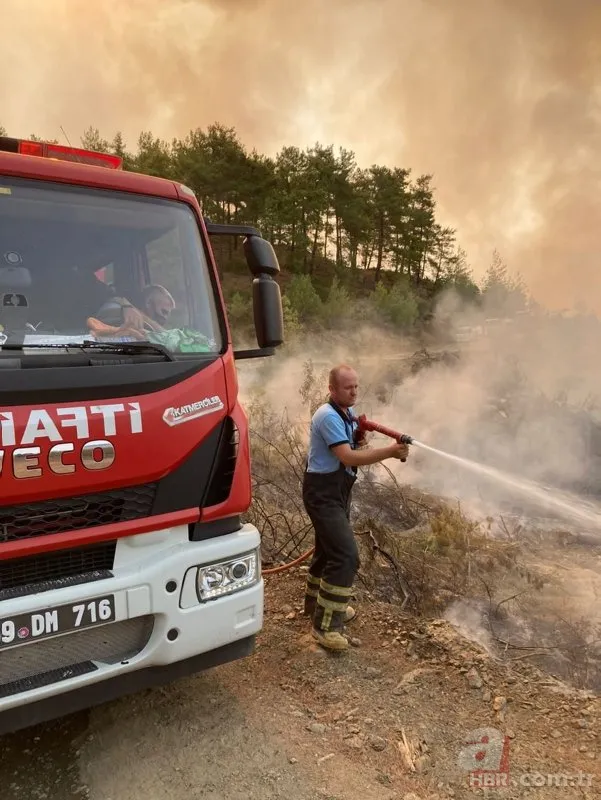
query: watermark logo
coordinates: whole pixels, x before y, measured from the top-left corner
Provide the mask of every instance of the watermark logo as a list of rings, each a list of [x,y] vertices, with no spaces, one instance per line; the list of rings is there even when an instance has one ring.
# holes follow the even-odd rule
[[[510,738],[497,729],[490,727],[484,727],[469,732],[462,744],[457,761],[459,767],[466,773],[468,786],[473,789],[490,788],[506,788],[517,786],[533,788],[550,787],[592,787],[593,775],[581,771],[574,773],[548,773],[538,772],[510,773]]]
[[[509,738],[493,727],[483,727],[470,732],[466,737],[458,757],[458,765],[467,773],[469,786],[473,788],[494,787],[502,787],[509,786]]]

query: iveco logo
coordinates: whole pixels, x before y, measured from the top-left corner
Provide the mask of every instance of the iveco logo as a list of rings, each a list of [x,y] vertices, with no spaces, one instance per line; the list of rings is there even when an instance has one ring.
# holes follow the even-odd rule
[[[115,447],[109,440],[91,440],[78,447],[72,443],[63,443],[57,444],[44,451],[39,446],[14,448],[9,458],[5,458],[5,451],[0,450],[0,475],[4,474],[5,462],[10,461],[11,472],[16,479],[36,478],[41,477],[44,471],[57,475],[65,475],[74,473],[78,467],[90,471],[98,471],[107,469],[112,466],[115,459]],[[44,454],[46,464],[41,463]]]
[[[130,435],[141,434],[144,429],[140,405],[137,401],[126,403],[109,403],[100,405],[63,407],[52,409],[32,409],[23,413],[18,409],[0,410],[0,478],[12,476],[19,479],[38,478],[44,475],[70,475],[83,469],[92,472],[105,470],[111,467],[115,460],[115,447],[110,437],[120,437],[127,441]],[[75,441],[64,441],[66,433]]]

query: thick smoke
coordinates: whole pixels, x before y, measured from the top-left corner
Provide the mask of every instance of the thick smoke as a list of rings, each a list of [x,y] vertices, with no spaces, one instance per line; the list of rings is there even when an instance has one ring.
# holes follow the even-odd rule
[[[557,308],[578,305],[601,311],[601,272],[597,269],[596,212],[601,185],[601,146],[599,138],[601,5],[595,0],[467,0],[451,4],[446,0],[307,0],[303,5],[274,0],[144,0],[89,2],[85,0],[4,0],[0,5],[0,29],[3,33],[3,80],[0,86],[0,122],[13,134],[62,138],[61,125],[74,142],[91,123],[108,136],[121,129],[132,147],[141,129],[169,139],[217,120],[236,127],[247,144],[272,153],[285,143],[334,142],[355,150],[361,163],[388,162],[433,174],[442,219],[456,225],[478,276],[485,270],[494,246],[499,248],[513,269],[520,270],[539,299]]]
[[[353,148],[362,163],[387,162],[434,174],[441,217],[458,226],[460,241],[468,246],[477,273],[484,270],[496,245],[512,267],[521,271],[539,299],[558,308],[578,305],[601,311],[601,271],[597,269],[596,210],[601,195],[600,90],[601,5],[595,0],[464,0],[459,4],[440,0],[333,0],[329,4],[311,0],[302,5],[272,0],[144,0],[89,2],[85,0],[2,0],[0,26],[4,36],[4,79],[0,89],[1,123],[14,135],[38,134],[61,139],[61,126],[74,142],[89,124],[98,126],[106,137],[121,129],[131,146],[142,129],[168,139],[217,120],[236,127],[246,144],[273,153],[285,143],[312,144],[316,138]],[[597,330],[546,324],[516,337],[489,339],[452,374],[432,370],[399,387],[387,406],[373,409],[430,443],[544,480],[581,480],[587,442],[574,427],[558,438],[556,420],[510,390],[522,374],[547,398],[566,391],[579,402],[599,390],[590,343],[598,338]],[[504,437],[488,415],[490,398],[512,394],[513,435]],[[331,359],[354,361],[371,335],[367,331],[356,349],[343,349]],[[445,467],[444,488],[449,489],[449,467]]]
[[[544,495],[530,496],[521,488],[532,482],[558,500],[576,501],[577,508],[599,514],[599,478],[601,474],[601,379],[591,367],[597,331],[589,329],[590,321],[563,322],[557,318],[524,317],[511,323],[503,322],[459,346],[459,359],[447,358],[457,347],[447,344],[446,359],[425,367],[415,343],[361,327],[340,338],[285,350],[263,363],[240,366],[242,395],[245,403],[257,394],[283,419],[302,425],[307,436],[311,411],[298,392],[305,379],[305,368],[311,362],[320,397],[327,397],[327,370],[336,363],[348,363],[356,367],[360,378],[360,395],[355,409],[370,419],[410,435],[421,442],[505,472],[521,485],[512,487],[414,446],[407,464],[385,462],[400,481],[459,502],[466,513],[480,518],[490,515],[499,523],[499,513],[512,522],[538,519],[541,525],[589,532],[595,537],[601,536],[601,517],[585,519],[553,506]],[[371,446],[384,446],[391,441],[384,436],[372,435]],[[276,443],[278,430],[268,431]],[[413,373],[411,363],[420,365]]]
[[[168,140],[216,121],[235,127],[246,145],[274,155],[284,144],[332,143],[355,150],[360,164],[387,163],[434,175],[439,221],[455,226],[478,278],[484,273],[497,247],[513,271],[520,271],[537,299],[550,307],[601,310],[601,274],[596,233],[601,185],[601,3],[596,0],[305,0],[103,0],[0,0],[3,70],[0,86],[0,123],[12,135],[63,139],[62,128],[74,145],[90,124],[108,138],[120,129],[131,149],[143,129]],[[357,365],[363,389],[359,410],[430,444],[551,485],[567,486],[600,481],[590,461],[590,436],[580,423],[552,402],[560,399],[581,407],[601,393],[595,353],[600,331],[592,322],[524,321],[466,346],[460,363],[453,371],[439,366],[398,381],[400,356],[413,346],[355,326],[336,347],[321,340],[300,354],[282,353],[264,366],[241,364],[241,384],[246,398],[256,376],[270,402],[296,420],[309,421],[298,395],[304,361],[312,356],[325,371],[338,360]],[[413,448],[408,463],[395,468],[400,479],[460,499],[465,508],[494,513],[513,498],[450,464]],[[456,308],[456,322],[468,318]]]

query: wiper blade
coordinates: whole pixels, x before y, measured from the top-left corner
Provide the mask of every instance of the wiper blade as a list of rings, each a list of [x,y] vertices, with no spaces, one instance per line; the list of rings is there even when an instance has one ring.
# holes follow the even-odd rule
[[[95,349],[103,351],[120,352],[127,354],[136,354],[140,353],[153,354],[160,354],[166,357],[170,361],[175,361],[173,354],[163,345],[157,343],[146,341],[120,342],[102,342],[84,341],[81,347],[82,350],[89,349]]]
[[[0,351],[14,350],[19,351],[26,349],[52,349],[56,350],[75,349],[82,351],[94,350],[105,352],[121,353],[125,355],[146,354],[156,354],[164,356],[168,361],[176,361],[171,352],[161,344],[144,341],[120,342],[100,342],[83,340],[83,342],[48,343],[50,342],[7,343],[0,345]]]

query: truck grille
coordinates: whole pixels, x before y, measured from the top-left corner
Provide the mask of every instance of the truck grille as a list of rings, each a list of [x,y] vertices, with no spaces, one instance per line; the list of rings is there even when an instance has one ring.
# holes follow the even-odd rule
[[[149,641],[153,630],[154,618],[151,614],[59,636],[42,641],[23,645],[4,651],[0,660],[0,697],[11,696],[30,689],[92,670],[95,662],[115,664],[132,658],[141,652]]]
[[[213,471],[202,505],[206,507],[219,504],[227,500],[231,491],[237,461],[239,442],[239,430],[232,418],[227,417],[224,422],[223,432],[219,445]]]
[[[0,507],[0,543],[27,539],[39,536],[63,533],[81,529],[88,529],[103,525],[133,520],[143,517],[150,516],[157,488],[155,483],[65,498],[55,498],[44,501],[11,506]]]
[[[117,541],[111,540],[88,546],[54,551],[20,558],[0,560],[0,600],[25,594],[44,591],[78,583],[83,583],[104,578],[111,577]]]

